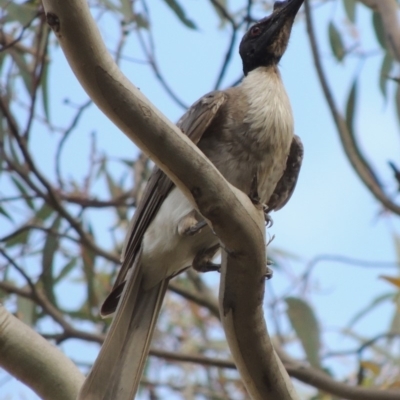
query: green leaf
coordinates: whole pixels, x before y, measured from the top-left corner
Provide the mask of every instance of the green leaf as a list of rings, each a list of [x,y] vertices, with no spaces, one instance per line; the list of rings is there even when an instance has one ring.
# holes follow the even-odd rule
[[[41,280],[46,294],[52,304],[56,305],[56,297],[54,293],[54,257],[58,248],[59,244],[59,240],[58,236],[48,232],[45,242],[42,254],[42,269]],[[57,216],[54,220],[52,225],[51,230],[58,232],[60,225],[61,217]]]
[[[350,321],[348,325],[348,329],[352,328],[356,322],[357,322],[366,315],[371,312],[371,311],[382,303],[389,300],[393,299],[393,292],[390,292],[377,297],[371,301],[368,305],[356,314]]]
[[[37,7],[27,2],[23,4],[19,4],[15,2],[6,1],[4,6],[0,4],[0,8],[4,8],[7,13],[7,22],[14,21],[19,21],[20,25],[25,26],[29,24],[32,20],[38,13]]]
[[[29,94],[32,94],[33,85],[32,84],[32,76],[30,68],[24,56],[20,53],[16,51],[10,51],[10,54],[19,69],[18,74],[21,76],[24,83],[26,89]]]
[[[33,202],[29,194],[22,184],[15,178],[13,177],[11,177],[11,179],[19,191],[26,202],[28,206],[31,210],[35,211],[34,203]]]
[[[387,49],[387,45],[386,40],[384,25],[381,17],[379,13],[377,12],[373,12],[373,24],[376,37],[379,43],[383,49]]]
[[[1,206],[0,207],[0,214],[4,215],[6,218],[12,222],[14,222],[12,218],[5,209]]]
[[[345,55],[345,51],[343,43],[342,38],[338,30],[332,21],[329,24],[329,39],[332,51],[335,57],[339,62],[342,61]]]
[[[346,122],[349,130],[353,135],[354,129],[354,116],[356,103],[357,93],[357,79],[355,79],[352,85],[347,102],[346,107]]]
[[[48,90],[49,68],[49,62],[45,61],[44,62],[43,71],[41,81],[42,99],[44,112],[46,117],[48,121],[50,120],[49,107],[49,94]]]
[[[134,20],[133,6],[132,1],[128,0],[120,0],[121,6],[121,12],[124,17],[124,20],[129,22]]]
[[[399,265],[400,265],[400,236],[395,233],[392,234],[392,235],[394,243],[396,254],[396,260]]]
[[[145,15],[144,15],[140,13],[136,13],[134,17],[134,21],[136,22],[137,27],[145,29],[149,29],[149,22]]]
[[[106,169],[105,174],[108,189],[112,198],[115,198],[122,194],[122,190],[121,187],[116,184],[113,178],[108,172]]]
[[[17,298],[17,316],[21,321],[30,326],[33,326],[36,320],[37,313],[36,312],[36,304],[29,299],[19,296]]]
[[[63,267],[62,268],[58,276],[54,278],[54,284],[57,284],[63,280],[75,267],[77,263],[77,257],[73,258]]]
[[[220,26],[218,27],[222,28],[225,24],[227,20],[225,15],[226,14],[222,12],[221,8],[227,10],[228,10],[227,4],[227,0],[218,0],[211,2],[211,4],[216,12],[220,20]],[[221,7],[219,7],[214,3],[218,3]]]
[[[344,0],[344,6],[346,14],[349,20],[354,23],[355,21],[355,17],[356,1],[354,0]]]
[[[400,298],[398,295],[395,302],[395,312],[392,318],[391,324],[390,327],[389,332],[392,333],[400,334]]]
[[[82,246],[81,249],[81,254],[83,262],[83,268],[86,280],[87,286],[87,298],[90,309],[97,306],[97,298],[95,290],[95,269],[96,255],[93,251],[86,247]],[[90,225],[88,229],[89,235],[94,241],[93,232]]]
[[[380,72],[380,77],[379,84],[381,92],[385,99],[387,99],[387,88],[388,76],[392,68],[394,60],[389,51],[387,51],[383,59],[383,60]]]
[[[17,245],[26,244],[28,240],[30,231],[29,229],[25,229],[20,232],[10,237],[5,242],[6,247],[9,248]]]
[[[400,86],[398,83],[395,93],[395,99],[397,115],[400,124]]]
[[[193,21],[187,18],[185,13],[183,9],[180,5],[176,0],[164,0],[165,2],[171,9],[176,15],[182,23],[186,26],[191,29],[197,29],[197,28]]]
[[[44,222],[53,214],[54,210],[45,202],[44,201],[42,207],[38,210],[35,216],[35,220],[42,222]]]
[[[301,343],[308,360],[313,367],[317,368],[321,368],[319,353],[320,349],[320,330],[318,322],[313,310],[308,303],[301,299],[293,297],[289,297],[285,299],[288,308],[287,309],[287,315],[294,330]]]

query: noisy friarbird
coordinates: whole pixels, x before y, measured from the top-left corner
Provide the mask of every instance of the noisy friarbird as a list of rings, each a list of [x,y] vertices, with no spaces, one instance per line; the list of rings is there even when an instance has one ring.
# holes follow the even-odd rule
[[[294,19],[304,0],[288,0],[275,3],[273,13],[253,25],[244,36],[240,45],[240,53],[245,77],[239,86],[209,93],[196,102],[176,124],[204,153],[229,182],[263,205],[268,212],[282,208],[292,195],[300,168],[303,152],[301,141],[295,134],[291,106],[278,70],[278,64],[287,47]],[[218,239],[186,197],[159,168],[155,168],[150,178],[129,228],[122,256],[122,265],[112,291],[104,303],[101,312],[103,316],[115,313],[111,327],[99,355],[80,392],[78,400],[132,400],[136,393],[146,360],[153,332],[169,280],[180,272],[191,266],[198,270],[205,271],[215,268],[211,261],[218,248]]]

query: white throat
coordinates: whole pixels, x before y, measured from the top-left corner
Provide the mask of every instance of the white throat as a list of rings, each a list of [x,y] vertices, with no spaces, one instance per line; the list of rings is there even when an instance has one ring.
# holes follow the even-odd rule
[[[243,90],[247,93],[249,104],[248,111],[244,122],[251,122],[252,129],[257,131],[262,130],[268,135],[293,136],[293,119],[291,105],[278,70],[276,67],[259,67],[248,74],[244,79],[242,83]]]

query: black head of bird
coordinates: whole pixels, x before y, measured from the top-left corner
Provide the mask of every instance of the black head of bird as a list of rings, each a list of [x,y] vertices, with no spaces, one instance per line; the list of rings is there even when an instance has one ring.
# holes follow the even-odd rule
[[[287,0],[285,1],[275,2],[273,12],[271,15],[261,20],[252,26],[244,36],[240,45],[239,51],[243,64],[243,70],[245,75],[258,67],[265,66],[276,65],[284,53],[288,43],[294,19],[304,0]]]

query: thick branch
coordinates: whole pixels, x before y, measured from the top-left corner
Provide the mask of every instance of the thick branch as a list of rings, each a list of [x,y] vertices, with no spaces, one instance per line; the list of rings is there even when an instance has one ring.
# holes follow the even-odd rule
[[[268,336],[262,310],[266,258],[265,249],[263,211],[255,209],[246,195],[229,185],[217,170],[193,144],[145,98],[143,94],[127,80],[118,69],[104,45],[85,1],[79,0],[43,0],[47,19],[57,36],[71,67],[86,91],[101,110],[133,141],[152,158],[197,207],[205,218],[209,220],[224,249],[221,279],[221,316],[230,347],[249,394],[254,399],[294,400],[291,384],[284,369],[280,368]]]
[[[52,345],[29,327],[7,312],[4,307],[0,306],[0,366],[30,387],[41,399],[75,400],[79,390],[84,380],[84,377],[77,368],[59,349]]]

